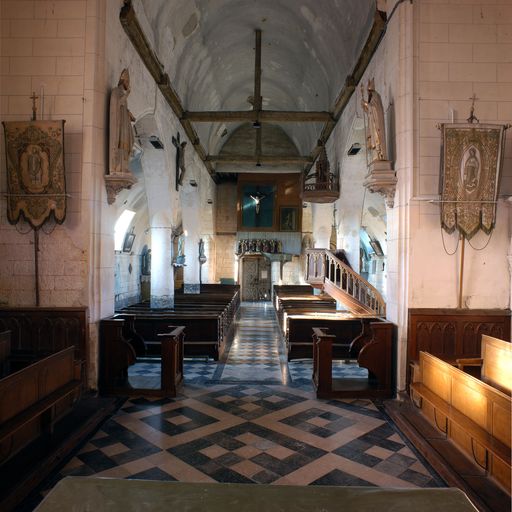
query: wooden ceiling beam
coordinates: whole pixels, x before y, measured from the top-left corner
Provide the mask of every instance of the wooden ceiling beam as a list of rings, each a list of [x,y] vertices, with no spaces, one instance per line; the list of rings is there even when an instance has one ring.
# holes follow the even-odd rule
[[[164,68],[150,44],[138,20],[134,9],[131,0],[125,0],[125,1],[120,13],[120,21],[127,35],[138,54],[151,75],[166,101],[180,121],[187,136],[190,140],[198,155],[202,160],[213,180],[217,181],[215,170],[212,164],[206,160],[207,153],[202,145],[196,132],[189,120],[183,119],[184,109],[181,101],[177,93],[173,88],[169,78],[168,74],[164,72]]]
[[[273,122],[287,122],[306,123],[310,122],[321,123],[334,122],[334,118],[330,112],[322,111],[275,111],[263,110],[259,112],[252,110],[246,111],[185,111],[181,119],[193,122],[201,123],[208,122],[254,122],[257,120],[268,123]]]
[[[311,162],[311,157],[307,156],[285,155],[281,156],[271,155],[207,155],[207,162],[226,164],[236,164],[255,163],[277,165],[304,165]]]
[[[333,114],[332,119],[324,124],[319,140],[322,145],[325,145],[346,107],[350,99],[368,66],[386,30],[386,15],[383,11],[376,10],[372,27],[364,46],[351,74],[347,77],[344,85],[338,95],[332,110]],[[305,169],[305,175],[309,172],[320,152],[320,143],[313,148],[310,156],[312,161]]]

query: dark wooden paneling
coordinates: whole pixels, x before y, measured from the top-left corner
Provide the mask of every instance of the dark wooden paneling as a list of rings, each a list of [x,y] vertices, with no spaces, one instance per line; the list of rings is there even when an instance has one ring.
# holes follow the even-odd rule
[[[428,352],[444,360],[453,361],[458,358],[471,357],[480,357],[481,334],[487,334],[491,336],[510,341],[510,310],[492,310],[432,309],[423,308],[419,309],[409,309],[408,326],[407,355],[408,368],[410,362],[419,360],[419,351]],[[407,384],[410,380],[410,372],[407,371]]]

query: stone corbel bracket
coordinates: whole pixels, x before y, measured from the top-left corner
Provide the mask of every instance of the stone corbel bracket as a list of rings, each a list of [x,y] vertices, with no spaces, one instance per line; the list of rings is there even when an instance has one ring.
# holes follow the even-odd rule
[[[364,187],[373,193],[377,192],[384,196],[387,208],[393,208],[397,181],[396,172],[393,170],[391,162],[387,160],[374,160],[369,166],[369,171],[363,183]]]
[[[107,194],[107,201],[109,205],[114,203],[117,196],[121,190],[126,189],[130,189],[138,180],[131,174],[116,174],[112,175],[104,175]]]

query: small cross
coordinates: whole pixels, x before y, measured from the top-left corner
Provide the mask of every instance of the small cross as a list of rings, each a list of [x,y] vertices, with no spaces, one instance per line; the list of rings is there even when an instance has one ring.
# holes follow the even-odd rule
[[[32,121],[34,121],[36,120],[36,116],[37,110],[36,101],[39,97],[40,96],[36,96],[35,92],[33,92],[33,95],[29,98],[32,99]]]
[[[470,123],[476,122],[479,123],[479,119],[474,115],[474,112],[475,102],[477,98],[475,94],[474,94],[468,99],[472,100],[472,103],[470,111],[470,115],[467,119],[467,122]]]

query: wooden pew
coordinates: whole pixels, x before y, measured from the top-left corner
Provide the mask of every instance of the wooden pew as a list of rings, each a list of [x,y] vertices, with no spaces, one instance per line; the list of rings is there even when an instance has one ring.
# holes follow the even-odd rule
[[[313,328],[313,381],[318,398],[392,398],[395,393],[393,381],[393,323],[375,319],[367,319],[363,333],[352,342],[351,351],[353,355],[357,352],[358,366],[368,369],[369,375],[368,379],[332,378],[333,345],[336,341],[336,335],[330,333],[327,328]]]
[[[455,309],[450,309],[420,308],[422,309],[409,309],[408,320],[407,361],[407,386],[411,380],[411,370],[415,362],[419,360],[419,351],[425,351],[455,365],[456,358],[478,358],[482,355],[480,346],[482,335],[488,335],[504,340],[510,340],[511,318],[511,310]]]
[[[0,331],[11,330],[11,345],[10,368],[13,372],[37,360],[71,346],[75,349],[74,358],[82,363],[81,372],[84,388],[87,386],[87,353],[88,331],[88,317],[87,308],[83,307],[1,307],[0,312]]]
[[[74,354],[74,347],[69,347],[31,364],[21,370],[0,379],[0,464],[4,463],[39,436],[52,433],[54,424],[61,418],[68,413],[80,397],[81,387],[80,376],[81,366],[79,361],[75,361]]]
[[[350,354],[350,348],[353,341],[363,333],[363,323],[361,319],[348,313],[339,313],[307,312],[309,313],[287,315],[285,322],[284,336],[288,354],[288,360],[300,358],[313,358],[313,343],[311,335],[313,327],[328,328],[330,333],[336,337],[333,346],[333,359],[348,359],[357,357],[357,354]],[[375,318],[374,321],[380,321]]]
[[[483,381],[510,395],[512,391],[512,344],[503,340],[489,336],[483,334],[481,345],[481,358],[462,358],[456,360],[457,367],[464,371],[469,367],[478,367],[479,373],[478,377]]]
[[[133,318],[133,331],[143,339],[149,354],[160,355],[160,343],[159,334],[166,331],[168,324],[182,325],[186,328],[187,334],[184,348],[186,356],[207,356],[217,360],[222,356],[229,332],[240,302],[239,285],[204,285],[206,291],[199,294],[187,294],[179,293],[175,295],[175,304],[173,309],[152,310],[147,303],[135,304],[119,310],[116,314],[118,318],[126,318],[130,314]],[[131,336],[125,332],[125,339]]]
[[[11,352],[11,338],[10,331],[0,332],[0,378],[1,378],[8,374],[10,366],[9,361],[10,356]]]
[[[161,372],[159,388],[146,389],[130,385],[128,377],[128,368],[137,362],[136,353],[134,347],[124,336],[124,323],[130,322],[130,318],[115,317],[101,320],[100,325],[100,362],[99,387],[101,393],[109,395],[143,394],[151,396],[168,397],[175,397],[183,380],[183,357],[184,353],[183,346],[185,331],[183,326],[167,326],[164,332],[158,335],[159,339]]]
[[[426,352],[420,352],[419,371],[414,374],[415,380],[410,387],[412,401],[420,409],[422,414],[433,426],[450,440],[464,453],[511,494],[511,397],[492,386],[464,372],[450,364]],[[512,366],[508,370],[508,375],[512,375]]]

